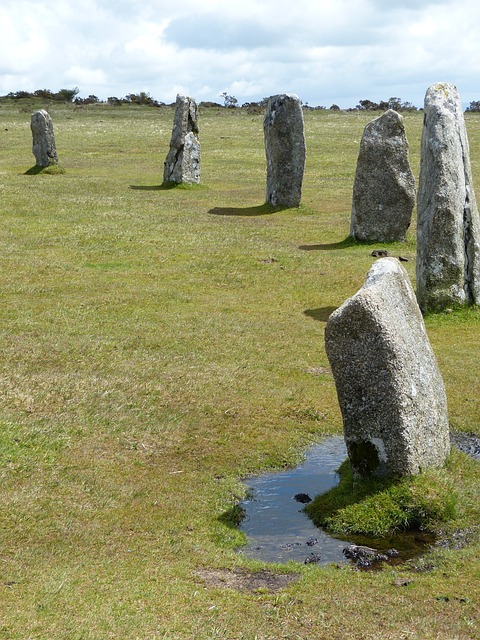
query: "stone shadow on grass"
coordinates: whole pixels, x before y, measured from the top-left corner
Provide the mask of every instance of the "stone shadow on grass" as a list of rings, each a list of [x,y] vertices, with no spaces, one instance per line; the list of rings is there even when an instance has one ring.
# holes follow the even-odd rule
[[[130,185],[130,189],[135,190],[155,191],[158,190],[165,190],[173,188],[174,187],[166,186],[162,184],[160,185],[152,185],[146,186],[134,185]]]
[[[307,316],[315,320],[323,322],[327,322],[330,315],[338,308],[331,306],[328,306],[315,309],[306,309],[303,313]]]
[[[156,190],[160,191],[164,191],[171,190],[177,188],[184,189],[187,187],[200,186],[196,184],[195,185],[184,183],[166,182],[168,183],[164,183],[157,185],[130,185],[130,189],[135,190],[156,191]]]
[[[333,243],[321,244],[303,245],[299,246],[299,250],[312,251],[325,251],[330,250],[341,249],[350,247],[354,246],[359,243],[350,236],[339,242]]]
[[[25,171],[24,175],[37,175],[41,174],[54,175],[60,175],[65,173],[65,169],[57,164],[54,164],[44,167],[36,165],[33,166],[26,171]]]
[[[26,170],[24,175],[37,175],[43,171],[44,169],[45,168],[37,165],[34,165],[34,166],[30,168],[27,171]]]
[[[209,210],[209,213],[213,215],[226,216],[253,216],[270,215],[287,209],[283,207],[275,207],[267,203],[262,204],[262,205],[246,207],[215,207]]]

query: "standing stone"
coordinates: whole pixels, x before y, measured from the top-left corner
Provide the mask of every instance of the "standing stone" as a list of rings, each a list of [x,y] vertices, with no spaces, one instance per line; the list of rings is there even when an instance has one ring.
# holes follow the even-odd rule
[[[163,183],[200,183],[200,144],[198,138],[198,109],[194,98],[177,95],[175,113],[169,152],[164,163],[164,170]]]
[[[375,242],[404,241],[407,230],[411,222],[412,213],[415,202],[415,180],[409,165],[407,140],[402,116],[390,108],[382,115],[366,125],[361,140],[353,191],[350,235],[357,240]]]
[[[431,86],[426,93],[424,107],[424,120],[421,147],[421,160],[417,208],[417,297],[422,311],[437,311],[453,305],[480,304],[480,225],[471,172],[468,141],[460,98],[456,88],[453,84],[439,83]]]
[[[33,139],[33,153],[36,159],[36,166],[45,167],[58,164],[58,160],[55,143],[53,125],[50,115],[43,109],[32,114],[30,123]]]
[[[283,94],[270,97],[264,121],[264,134],[267,164],[267,177],[266,202],[276,207],[296,207],[300,206],[302,185],[306,154],[303,113],[300,100],[295,94]]]
[[[357,476],[402,476],[416,474],[428,467],[442,466],[450,450],[446,395],[443,381],[427,336],[423,319],[405,269],[395,258],[382,258],[372,265],[362,288],[331,315],[327,323],[325,334],[326,352],[332,368],[344,424],[344,435],[353,472]]]

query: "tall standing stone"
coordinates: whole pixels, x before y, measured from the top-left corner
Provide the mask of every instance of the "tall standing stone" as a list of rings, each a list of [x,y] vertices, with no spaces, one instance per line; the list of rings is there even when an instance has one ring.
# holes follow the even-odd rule
[[[164,163],[163,183],[200,183],[200,144],[198,138],[198,109],[194,98],[177,95],[175,113],[169,152]]]
[[[344,435],[351,464],[355,475],[403,476],[416,474],[428,467],[442,466],[450,450],[446,395],[443,381],[427,336],[423,319],[405,269],[395,258],[383,258],[374,263],[367,276],[364,286],[331,315],[326,325],[325,338],[326,352],[332,368],[344,424]]]
[[[426,93],[424,107],[424,120],[421,147],[421,160],[417,207],[417,295],[420,306],[424,312],[441,310],[453,305],[480,304],[480,221],[473,186],[469,153],[469,146],[460,98],[456,86],[446,83],[439,83],[431,86]]]
[[[276,207],[296,207],[300,205],[306,154],[303,113],[300,99],[295,94],[281,94],[269,98],[264,123],[264,134],[267,164],[267,177],[266,202]]]
[[[52,121],[50,115],[43,109],[32,114],[30,123],[33,139],[33,146],[32,150],[36,160],[36,166],[45,167],[58,164],[58,159],[57,155]]]
[[[411,222],[412,213],[415,202],[415,180],[409,165],[408,153],[409,149],[402,116],[390,108],[383,114],[366,125],[361,140],[353,191],[350,235],[357,240],[375,242],[404,241],[407,230]]]

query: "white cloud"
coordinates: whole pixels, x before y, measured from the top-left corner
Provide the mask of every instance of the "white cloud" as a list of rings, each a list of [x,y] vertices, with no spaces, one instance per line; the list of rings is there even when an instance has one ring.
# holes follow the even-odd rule
[[[362,98],[380,100],[395,95],[421,106],[426,88],[434,81],[444,80],[456,83],[465,102],[480,98],[477,26],[480,20],[479,0],[305,0],[245,0],[229,3],[224,0],[187,0],[175,4],[165,0],[56,0],[3,0],[0,10],[0,94],[23,89],[79,87],[82,95],[94,93],[100,97],[146,91],[159,100],[173,101],[177,91],[190,94],[201,100],[217,100],[222,90],[236,96],[240,102],[253,100],[284,91],[296,93],[311,104],[353,106]]]
[[[105,86],[108,80],[105,72],[101,69],[94,69],[77,65],[65,70],[65,80],[71,84],[80,85],[92,88],[92,93],[94,88]]]

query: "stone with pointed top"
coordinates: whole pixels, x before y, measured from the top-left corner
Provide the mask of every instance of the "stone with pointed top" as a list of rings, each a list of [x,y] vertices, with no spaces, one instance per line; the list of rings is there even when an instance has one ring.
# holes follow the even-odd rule
[[[194,98],[177,95],[173,127],[169,151],[164,166],[163,183],[200,183],[200,144],[198,138],[198,109]]]
[[[383,114],[366,125],[361,140],[353,191],[350,234],[355,240],[375,242],[404,241],[410,223],[415,202],[415,180],[409,164],[408,153],[409,149],[402,116],[390,108]]]

